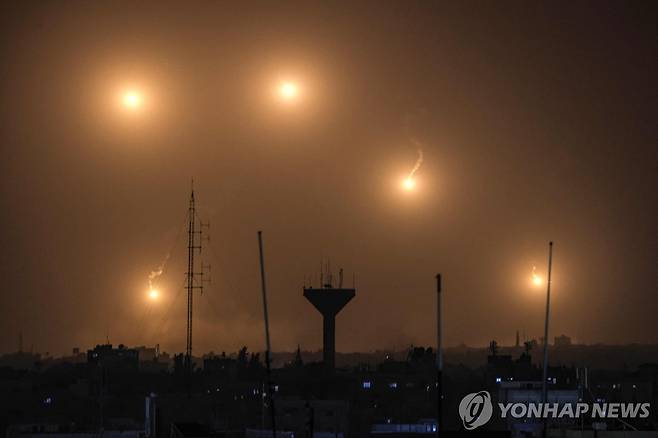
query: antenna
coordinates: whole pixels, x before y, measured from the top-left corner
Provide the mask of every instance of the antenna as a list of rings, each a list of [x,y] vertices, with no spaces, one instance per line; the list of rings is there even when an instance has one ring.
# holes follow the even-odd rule
[[[188,395],[190,391],[192,366],[193,328],[193,293],[195,289],[203,291],[204,282],[210,282],[203,278],[205,268],[210,270],[210,266],[201,264],[201,271],[196,271],[194,257],[197,252],[201,253],[203,239],[202,234],[203,227],[209,228],[209,224],[203,223],[197,218],[196,213],[194,186],[194,181],[192,178],[192,183],[188,211],[188,265],[186,275],[187,303],[187,322],[185,363],[187,376]],[[199,283],[195,280],[200,277]]]

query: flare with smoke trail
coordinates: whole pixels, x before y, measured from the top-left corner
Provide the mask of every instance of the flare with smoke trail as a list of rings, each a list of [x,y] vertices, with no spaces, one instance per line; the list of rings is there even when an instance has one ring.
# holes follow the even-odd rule
[[[155,279],[162,275],[164,272],[167,263],[170,257],[170,253],[168,253],[165,258],[159,266],[155,270],[150,273],[148,278],[149,286],[149,290],[152,291],[154,290],[153,284]]]
[[[418,152],[418,158],[414,166],[411,171],[407,177],[403,182],[403,187],[407,190],[412,190],[415,185],[414,177],[415,173],[419,170],[423,162],[423,151],[419,147]],[[416,140],[414,143],[419,144]]]
[[[418,158],[415,164],[408,177],[408,179],[412,179],[414,175],[419,169],[421,166],[423,162],[423,153],[422,149],[418,149]]]
[[[536,273],[536,266],[533,265],[532,274],[532,282],[537,286],[541,285],[542,281],[541,277]]]

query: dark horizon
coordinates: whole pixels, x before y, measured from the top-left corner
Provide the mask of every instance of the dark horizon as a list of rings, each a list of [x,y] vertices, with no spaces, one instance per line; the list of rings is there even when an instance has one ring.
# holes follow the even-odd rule
[[[305,279],[319,273],[321,260],[344,269],[347,284],[356,276],[356,296],[336,320],[336,348],[338,352],[435,345],[434,274],[444,274],[444,345],[485,345],[493,338],[509,344],[517,329],[536,339],[543,335],[545,289],[531,285],[532,268],[545,277],[549,239],[555,242],[550,338],[564,333],[585,344],[658,344],[655,320],[658,310],[655,285],[657,156],[655,3],[598,2],[569,3],[363,3],[344,8],[320,4],[236,4],[196,3],[192,13],[183,3],[47,3],[7,2],[0,6],[2,79],[0,117],[2,203],[0,267],[5,286],[0,299],[0,351],[16,351],[20,331],[25,346],[59,354],[109,341],[131,345],[158,345],[171,353],[185,350],[184,274],[186,261],[183,225],[191,181],[194,177],[201,220],[210,222],[210,240],[200,258],[212,265],[212,283],[196,298],[194,352],[263,348],[263,329],[256,231],[264,230],[273,351],[322,348],[321,317],[301,295]],[[138,88],[145,98],[141,113],[128,113],[117,105],[117,95],[128,87]],[[300,83],[300,102],[286,107],[271,92],[282,79]],[[148,302],[148,278],[167,259],[166,272],[155,280],[161,295],[158,302]],[[424,152],[413,193],[399,187],[418,159],[418,148]]]
[[[411,344],[397,348],[375,348],[371,350],[359,351],[336,351],[336,357],[355,355],[372,355],[388,353],[393,353],[399,355],[407,353],[411,347],[419,347],[435,349],[436,345],[419,345]],[[658,344],[649,343],[645,344],[638,343],[610,344],[599,343],[591,344],[572,343],[567,349],[585,348],[586,349],[647,348],[658,354]],[[56,360],[69,358],[73,356],[72,351],[64,352],[60,354],[47,351],[32,351],[30,346],[24,347],[20,351],[16,349],[0,353],[8,358],[16,353],[40,355],[44,358],[56,359]],[[125,344],[117,340],[110,339],[108,344],[106,340],[93,345],[75,347],[82,354],[100,345],[110,345],[114,348],[121,346],[128,349],[155,348],[159,344]],[[460,344],[456,345],[445,346],[444,350],[448,356],[456,352],[464,350],[473,351],[490,351],[491,345],[474,345]],[[224,352],[227,356],[234,357],[239,353],[240,348],[233,350],[211,350],[193,353],[194,358],[199,359],[211,355],[220,355]],[[303,355],[310,355],[319,357],[318,362],[322,362],[322,346],[314,349],[305,349],[300,346],[300,350]],[[501,343],[496,346],[502,350],[523,350],[523,345],[517,347],[512,343]],[[542,355],[541,339],[534,338],[529,340],[538,342],[532,349],[532,355]],[[264,347],[243,345],[250,353],[264,354]],[[273,350],[272,355],[293,355],[297,352],[296,348],[291,350]],[[177,354],[184,354],[184,350],[167,350],[160,348],[160,354],[165,353],[172,357]],[[555,345],[552,339],[549,343],[549,350],[564,348]],[[499,342],[499,338],[493,337],[490,341]]]

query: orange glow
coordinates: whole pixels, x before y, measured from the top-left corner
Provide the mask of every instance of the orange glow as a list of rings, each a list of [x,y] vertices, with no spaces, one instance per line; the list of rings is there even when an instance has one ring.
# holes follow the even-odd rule
[[[123,106],[130,110],[137,110],[142,104],[142,98],[141,94],[133,90],[131,90],[124,93],[122,99]]]
[[[416,173],[420,168],[423,163],[423,151],[420,149],[418,149],[418,157],[416,162],[414,166],[406,178],[402,182],[402,188],[407,191],[411,191],[415,189],[416,183],[414,177]]]
[[[413,179],[409,177],[402,181],[402,186],[404,190],[410,191],[414,189],[416,184],[414,179]]]
[[[299,88],[295,83],[291,82],[282,82],[279,88],[279,93],[282,99],[287,101],[291,101],[298,97],[299,92]]]
[[[533,266],[532,277],[532,281],[533,285],[537,286],[541,286],[543,282],[542,278],[536,273],[536,268],[537,267]]]
[[[148,296],[150,300],[154,301],[158,299],[160,295],[158,290],[154,289],[151,289],[149,292]]]

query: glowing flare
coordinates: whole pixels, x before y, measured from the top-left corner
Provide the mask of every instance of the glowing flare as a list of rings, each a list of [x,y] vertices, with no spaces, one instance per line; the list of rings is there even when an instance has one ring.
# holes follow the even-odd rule
[[[135,110],[141,106],[142,102],[142,97],[138,92],[134,91],[127,91],[123,96],[122,101],[124,106],[129,109]]]
[[[280,85],[279,89],[279,93],[281,97],[285,100],[291,100],[295,99],[298,95],[299,91],[297,85],[291,82],[285,82]]]
[[[415,187],[416,183],[415,182],[414,177],[416,173],[420,168],[423,162],[423,153],[421,149],[418,149],[418,157],[416,162],[414,166],[406,178],[402,182],[402,188],[407,191],[412,191]]]
[[[536,272],[536,268],[537,267],[533,266],[532,277],[532,283],[536,286],[538,286],[542,285],[542,279]]]
[[[151,300],[157,300],[159,297],[159,291],[155,289],[151,289],[148,295]]]
[[[405,190],[410,191],[414,189],[415,187],[415,182],[412,178],[408,177],[402,181],[402,186]]]

